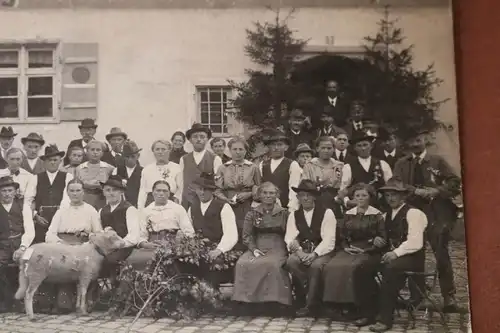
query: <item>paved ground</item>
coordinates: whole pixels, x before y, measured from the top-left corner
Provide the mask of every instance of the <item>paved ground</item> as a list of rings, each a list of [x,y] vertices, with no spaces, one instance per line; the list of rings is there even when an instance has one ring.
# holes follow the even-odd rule
[[[142,318],[135,323],[130,332],[155,333],[184,333],[205,332],[210,333],[263,332],[278,333],[284,332],[299,333],[332,332],[369,332],[368,328],[360,329],[347,323],[333,322],[328,319],[322,319],[300,318],[296,319],[259,317],[242,317],[228,316],[218,317],[208,315],[194,321],[177,321],[166,318],[157,320]],[[38,332],[43,333],[69,333],[73,332],[110,333],[127,332],[133,319],[129,317],[115,320],[111,320],[102,313],[93,313],[87,317],[78,317],[74,315],[55,316],[45,315],[38,315],[36,322],[30,322],[24,314],[7,313],[9,314],[0,314],[0,333]],[[438,333],[444,332],[451,333],[466,332],[469,319],[468,313],[455,313],[446,315],[447,327],[442,325],[437,314],[430,315],[423,312],[417,313],[416,329],[405,329],[406,312],[401,311],[401,317],[397,318],[394,328],[389,332]],[[466,277],[465,245],[454,242],[452,254],[458,290],[457,298],[462,308],[467,308],[468,300]],[[432,261],[429,261],[429,267],[433,267]],[[439,295],[434,295],[439,299]]]

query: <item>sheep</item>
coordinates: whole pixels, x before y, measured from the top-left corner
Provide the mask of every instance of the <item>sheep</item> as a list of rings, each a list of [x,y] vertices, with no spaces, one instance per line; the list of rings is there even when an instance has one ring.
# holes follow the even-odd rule
[[[60,243],[41,243],[30,246],[24,253],[20,260],[19,287],[15,295],[15,299],[20,300],[24,298],[26,313],[30,320],[34,321],[33,302],[33,297],[40,284],[46,280],[52,283],[66,283],[77,282],[77,297],[76,304],[77,312],[83,315],[87,315],[86,296],[90,282],[96,280],[106,255],[125,246],[125,242],[110,227],[89,236],[89,242],[79,245],[71,245]]]

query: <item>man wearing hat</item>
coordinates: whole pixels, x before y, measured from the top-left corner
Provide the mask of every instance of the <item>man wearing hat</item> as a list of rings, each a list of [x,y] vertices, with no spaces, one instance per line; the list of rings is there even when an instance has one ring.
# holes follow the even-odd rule
[[[35,243],[44,242],[47,230],[54,215],[61,205],[65,204],[69,204],[69,200],[66,190],[67,185],[73,177],[71,174],[60,171],[60,166],[65,153],[63,151],[59,151],[57,145],[50,145],[45,148],[44,154],[40,158],[43,162],[45,171],[34,176],[34,188],[36,189],[34,202],[35,206]]]
[[[321,127],[318,130],[316,137],[316,139],[325,136],[334,137],[338,134],[337,133],[342,129],[336,125],[334,121],[334,117],[332,109],[330,107],[326,106],[321,111],[320,119],[321,123]]]
[[[134,141],[128,140],[123,145],[122,154],[124,162],[119,164],[115,170],[115,174],[119,175],[124,181],[126,185],[125,193],[125,199],[136,208],[137,206],[141,181],[141,177],[143,168],[139,163],[140,151],[143,149],[139,149],[137,145]]]
[[[294,157],[297,162],[302,169],[303,169],[306,164],[312,160],[314,153],[314,152],[307,143],[300,143],[297,147],[294,152]]]
[[[457,219],[458,209],[451,199],[460,193],[460,180],[443,157],[429,153],[426,148],[428,144],[428,132],[424,130],[407,130],[405,140],[411,154],[402,158],[394,166],[394,176],[410,187],[412,191],[408,200],[410,204],[426,213],[429,222],[429,226],[426,235],[435,255],[441,291],[444,302],[444,307],[448,309],[456,309],[455,290],[453,271],[448,248],[451,233]]]
[[[97,125],[93,119],[87,118],[82,120],[81,124],[78,126],[82,137],[81,139],[76,139],[71,141],[66,151],[70,151],[70,148],[74,146],[85,148],[90,141],[93,140],[96,133]],[[64,160],[64,165],[68,165],[70,163],[69,156],[66,156]],[[86,157],[84,155],[84,161],[86,161]]]
[[[17,135],[11,126],[7,127],[3,126],[0,131],[0,169],[1,169],[5,168],[7,163],[6,162],[7,152],[12,146],[14,139]]]
[[[34,229],[32,213],[29,207],[23,204],[22,200],[15,197],[19,186],[9,175],[3,175],[0,179],[0,272],[6,279],[9,284],[0,283],[0,312],[10,311],[14,301],[14,294],[17,288],[18,276],[19,272],[17,267],[7,267],[7,265],[16,262],[20,259],[26,248],[30,246],[34,238]]]
[[[25,137],[21,138],[25,154],[21,167],[31,173],[35,175],[41,172],[45,171],[43,163],[39,157],[39,153],[42,147],[45,143],[43,136],[37,133],[30,133]]]
[[[384,185],[388,179],[392,178],[392,171],[387,162],[379,160],[371,155],[375,138],[362,131],[354,132],[354,134],[349,143],[352,145],[357,156],[356,158],[352,158],[342,167],[342,177],[340,189],[345,194],[353,184],[362,183],[371,185],[377,189]],[[345,197],[345,204],[351,207],[351,203],[347,195]],[[380,205],[373,203],[378,209]]]
[[[114,126],[110,131],[105,137],[109,144],[112,150],[107,150],[102,157],[102,161],[107,162],[107,163],[116,167],[119,165],[124,163],[124,160],[122,154],[123,145],[128,138],[128,135],[119,128]]]
[[[235,215],[230,205],[213,196],[213,192],[217,189],[213,175],[202,173],[193,183],[196,193],[196,197],[188,210],[188,215],[192,222],[195,231],[199,232],[217,246],[209,252],[209,259],[213,262],[219,262],[223,265],[223,254],[233,249],[238,241],[238,233]],[[228,282],[232,282],[234,273],[233,271],[212,271],[205,267],[200,267],[200,275],[205,279],[211,282],[214,287],[218,288],[220,283]]]
[[[198,123],[194,123],[190,129],[186,131],[186,137],[191,143],[193,147],[193,151],[183,156],[180,161],[180,170],[179,185],[182,189],[182,206],[187,210],[194,199],[197,196],[191,187],[195,179],[197,179],[202,173],[215,174],[222,164],[221,158],[206,149],[207,142],[211,138],[212,134],[210,129]]]
[[[381,145],[375,148],[373,153],[378,159],[386,161],[393,170],[395,165],[397,161],[405,155],[402,150],[398,146],[397,137],[394,131],[384,127],[379,128],[379,134],[377,140]]]
[[[6,159],[8,166],[8,170],[15,182],[19,184],[17,194],[18,197],[24,199],[24,204],[25,204],[31,207],[31,205],[34,199],[36,188],[34,185],[34,180],[36,176],[31,174],[26,170],[21,167],[22,162],[24,158],[24,154],[21,149],[17,148],[12,148],[8,150],[6,155]]]
[[[410,271],[423,272],[425,263],[424,232],[428,223],[426,215],[420,210],[412,207],[406,203],[406,198],[410,192],[404,183],[394,178],[387,181],[387,184],[379,189],[383,194],[390,208],[386,214],[385,225],[389,252],[385,253],[382,258],[382,281],[380,289],[379,302],[379,313],[376,324],[370,327],[370,331],[375,332],[384,332],[391,329],[393,324],[393,314],[397,304],[399,291],[404,286],[406,278],[405,271]]]
[[[294,152],[298,146],[300,144],[304,143],[308,145],[312,145],[314,140],[313,136],[305,128],[305,121],[306,117],[304,114],[305,105],[303,103],[296,106],[290,114],[289,121],[289,126],[286,132],[286,134],[290,140],[290,146],[285,156],[291,159],[295,158],[294,157]]]
[[[305,306],[300,308],[297,313],[298,316],[307,316],[317,312],[322,289],[322,283],[321,279],[323,267],[331,258],[331,254],[335,247],[337,222],[333,211],[315,204],[320,193],[315,182],[306,179],[301,181],[298,187],[293,187],[300,205],[298,210],[289,215],[284,239],[290,253],[286,266],[293,276],[298,299],[305,302]]]
[[[291,189],[291,188],[299,185],[302,170],[297,162],[285,157],[285,152],[289,149],[290,139],[282,132],[278,130],[273,130],[270,134],[263,142],[268,146],[269,150],[270,159],[262,162],[259,166],[262,177],[262,183],[269,181],[281,190],[279,199],[282,207],[294,210],[297,208],[297,201]]]

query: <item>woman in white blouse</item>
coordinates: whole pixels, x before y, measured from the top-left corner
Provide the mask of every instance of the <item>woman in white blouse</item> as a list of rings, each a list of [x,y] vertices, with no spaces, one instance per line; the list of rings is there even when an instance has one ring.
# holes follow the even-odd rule
[[[153,185],[156,181],[161,180],[167,181],[170,187],[170,191],[175,197],[175,199],[180,200],[181,190],[179,179],[181,170],[179,165],[173,162],[169,161],[169,156],[172,149],[172,144],[166,140],[157,140],[153,143],[151,148],[155,158],[156,162],[145,166],[141,175],[141,183],[138,198],[138,209],[141,210],[143,209],[153,202]]]

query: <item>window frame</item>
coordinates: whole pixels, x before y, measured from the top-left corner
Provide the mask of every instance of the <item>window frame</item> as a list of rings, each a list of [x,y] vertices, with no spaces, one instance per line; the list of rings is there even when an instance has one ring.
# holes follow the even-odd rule
[[[60,123],[61,99],[62,86],[61,81],[62,77],[61,44],[59,40],[27,41],[8,41],[0,40],[0,51],[5,51],[14,50],[18,51],[18,68],[0,68],[0,77],[16,77],[18,81],[18,118],[0,118],[0,124],[49,124]],[[28,117],[28,90],[29,78],[33,77],[52,77],[52,108],[53,112],[52,117]],[[28,68],[28,51],[42,51],[45,50],[53,50],[53,68]]]
[[[196,118],[198,122],[203,124],[202,119],[202,112],[201,107],[202,103],[210,104],[210,102],[201,102],[201,92],[207,88],[210,95],[210,89],[221,89],[219,90],[227,89],[228,93],[226,105],[232,108],[231,101],[235,93],[235,92],[227,82],[213,83],[208,83],[206,84],[196,84],[194,88],[195,94],[195,98]],[[227,132],[212,132],[212,137],[220,137],[224,138],[232,136],[231,135],[228,130],[229,123],[227,119],[227,113],[226,115],[225,122],[219,124],[226,127]],[[227,112],[227,109],[221,109],[221,119],[224,119],[224,113]],[[208,125],[212,125],[209,120]],[[221,106],[224,104],[221,100]],[[215,125],[219,125],[217,122],[214,126]]]

